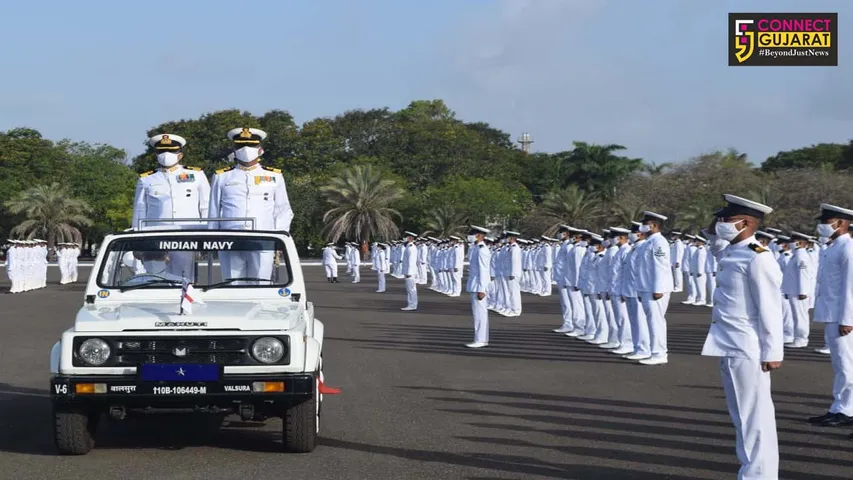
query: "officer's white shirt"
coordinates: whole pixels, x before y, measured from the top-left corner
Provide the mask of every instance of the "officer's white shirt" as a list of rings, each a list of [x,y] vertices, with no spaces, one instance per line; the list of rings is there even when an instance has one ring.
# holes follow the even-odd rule
[[[822,260],[819,268],[820,274],[814,312],[814,321],[822,323],[836,323],[847,326],[853,326],[853,240],[848,234],[843,234],[834,240],[826,250],[825,256]]]
[[[255,230],[289,231],[294,214],[290,205],[284,179],[279,170],[255,164],[251,167],[234,167],[218,170],[214,176],[210,197],[209,216],[224,218],[247,217],[256,219]],[[224,221],[222,222],[211,222],[210,229],[234,229],[239,230],[252,229],[252,221]]]
[[[670,249],[671,253],[672,267],[675,268],[677,263],[679,269],[684,260],[685,246],[682,240],[678,239],[673,242]]]
[[[469,269],[468,276],[467,291],[471,293],[483,293],[487,292],[491,281],[490,268],[492,255],[490,249],[486,247],[484,242],[479,242],[471,247],[469,254]]]
[[[610,290],[611,294],[615,296],[623,296],[622,290],[623,276],[625,273],[626,260],[628,257],[632,248],[632,247],[628,242],[617,246],[617,252],[611,260],[611,270],[610,277],[611,281]]]
[[[642,250],[642,260],[638,274],[638,283],[637,287],[639,292],[652,293],[671,293],[673,289],[673,284],[674,280],[672,275],[669,242],[658,232],[647,237],[646,242],[646,246]]]
[[[341,258],[336,252],[334,248],[330,246],[328,246],[323,249],[322,255],[323,263],[325,265],[333,265],[337,263],[336,260],[340,260]]]
[[[706,263],[707,251],[704,246],[698,246],[693,255],[690,259],[690,272],[692,276],[704,275],[706,272]]]
[[[136,187],[131,228],[136,229],[140,227],[139,220],[145,218],[155,218],[159,219],[174,218],[206,218],[209,204],[210,187],[207,177],[201,169],[185,167],[179,165],[171,169],[162,169],[140,175]],[[141,228],[157,227],[164,228],[189,228],[193,224],[164,222],[163,223],[147,222]]]
[[[735,244],[731,244],[719,252],[714,252],[718,259],[717,287],[715,291],[711,325],[701,355],[710,356],[756,359],[762,362],[783,361],[783,332],[781,286],[782,278],[775,258],[770,251],[760,246],[754,236]]]
[[[409,243],[403,248],[402,257],[402,275],[407,276],[416,277],[418,273],[418,251],[414,243]]]
[[[814,274],[812,262],[804,248],[796,248],[789,259],[783,272],[783,276],[781,289],[782,293],[795,298],[801,295],[811,295]]]

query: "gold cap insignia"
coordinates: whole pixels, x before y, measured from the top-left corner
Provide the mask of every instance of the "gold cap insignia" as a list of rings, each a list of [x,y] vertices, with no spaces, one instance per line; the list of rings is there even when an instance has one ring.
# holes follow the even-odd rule
[[[245,126],[242,130],[242,131],[240,134],[240,138],[252,138],[252,133],[251,133],[249,128],[245,128]]]
[[[161,139],[160,143],[164,145],[169,145],[173,142],[172,141],[169,136],[170,135],[163,135]]]

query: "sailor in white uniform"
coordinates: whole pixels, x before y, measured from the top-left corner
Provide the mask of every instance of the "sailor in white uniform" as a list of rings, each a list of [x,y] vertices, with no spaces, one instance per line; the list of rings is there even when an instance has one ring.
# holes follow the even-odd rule
[[[407,305],[400,310],[404,311],[415,311],[418,307],[417,282],[418,276],[418,250],[414,243],[415,238],[417,238],[417,234],[407,231],[404,233],[406,242],[403,248],[402,255],[401,274],[403,275],[407,297]]]
[[[327,280],[331,283],[339,283],[337,278],[338,274],[338,265],[337,261],[343,258],[337,254],[333,243],[328,243],[322,253],[322,261],[326,274]]]
[[[671,234],[671,243],[670,247],[672,264],[672,269],[674,282],[673,293],[679,293],[683,291],[683,283],[684,277],[681,267],[684,260],[685,246],[681,238],[683,233],[679,231],[673,231]]]
[[[202,224],[193,222],[143,222],[142,219],[154,219],[205,218],[208,212],[210,187],[207,176],[200,168],[183,166],[179,163],[183,158],[183,149],[187,142],[183,137],[172,134],[159,134],[150,138],[148,143],[154,150],[160,169],[141,174],[136,186],[131,228],[136,229],[178,229],[205,228]],[[169,272],[192,280],[194,273],[194,252],[174,252],[170,256]]]
[[[814,321],[825,324],[825,340],[829,348],[834,377],[832,397],[833,401],[827,414],[809,419],[811,423],[827,426],[840,426],[853,424],[853,334],[853,263],[853,239],[849,236],[851,220],[853,222],[853,209],[844,208],[828,204],[822,204],[818,228],[819,235],[830,238],[830,243],[820,267],[820,277],[817,282],[818,290],[814,312]]]
[[[360,283],[360,276],[361,254],[359,244],[354,242],[352,245],[351,255],[353,283]]]
[[[386,290],[386,275],[389,271],[389,262],[388,257],[389,249],[387,245],[383,243],[379,243],[376,247],[374,260],[377,274],[378,286],[376,292],[379,293],[384,293]]]
[[[642,261],[639,276],[638,292],[648,325],[651,350],[651,358],[638,361],[644,365],[659,365],[668,363],[666,315],[673,286],[669,243],[660,232],[663,222],[667,220],[666,216],[652,212],[645,211],[640,231],[646,235],[646,246],[643,250]]]
[[[469,252],[469,266],[467,290],[471,295],[471,301],[474,324],[474,342],[466,345],[470,348],[481,348],[489,345],[489,322],[487,304],[487,294],[491,280],[490,274],[491,254],[489,247],[485,243],[485,237],[489,231],[485,228],[472,225],[469,234],[474,236],[475,240]]]
[[[793,338],[791,343],[786,346],[790,348],[804,348],[808,346],[810,327],[809,311],[814,281],[816,274],[816,268],[806,248],[809,242],[809,236],[799,232],[791,232],[791,240],[792,254],[783,272],[782,293],[789,306],[793,327]]]
[[[227,137],[233,142],[236,166],[217,170],[214,176],[210,195],[209,214],[210,218],[254,218],[254,230],[289,232],[293,216],[284,179],[280,170],[260,165],[262,152],[261,143],[267,136],[266,132],[253,128],[236,128],[228,132]],[[254,278],[271,279],[275,256],[274,250],[263,251],[219,252],[223,280],[238,278]],[[251,230],[253,222],[241,220],[210,222],[210,229]],[[246,281],[250,284],[262,282]]]
[[[781,303],[781,275],[773,254],[758,243],[754,235],[763,216],[773,211],[769,206],[731,195],[725,195],[728,206],[718,212],[708,231],[716,233],[710,239],[712,253],[718,257],[718,286],[715,295],[711,326],[701,355],[721,357],[720,370],[729,412],[735,428],[737,456],[741,464],[738,480],[778,480],[779,456],[775,414],[771,393],[770,371],[780,368],[783,358],[783,333]],[[720,250],[721,243],[716,240],[731,242]]]

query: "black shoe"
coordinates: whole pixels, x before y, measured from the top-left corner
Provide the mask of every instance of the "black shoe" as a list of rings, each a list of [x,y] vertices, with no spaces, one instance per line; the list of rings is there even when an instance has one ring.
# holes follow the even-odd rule
[[[824,426],[834,427],[841,426],[845,426],[853,424],[853,417],[838,413],[831,419],[829,419],[819,424],[819,425]]]
[[[814,417],[810,417],[808,420],[809,423],[814,424],[819,424],[831,419],[835,417],[836,414],[829,412],[826,413],[826,414],[819,416]]]

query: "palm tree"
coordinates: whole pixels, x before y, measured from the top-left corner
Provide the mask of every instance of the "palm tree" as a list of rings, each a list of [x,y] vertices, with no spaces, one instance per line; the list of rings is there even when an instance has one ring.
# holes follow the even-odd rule
[[[774,222],[774,213],[778,208],[779,196],[777,191],[768,183],[749,193],[749,198],[760,203],[774,208],[774,212],[767,214],[763,220],[764,225],[772,225]]]
[[[663,163],[659,165],[654,162],[644,163],[642,167],[642,171],[650,176],[654,176],[662,174],[666,172],[672,168],[674,164],[667,162]]]
[[[639,221],[643,218],[644,209],[635,205],[635,204],[623,202],[615,202],[611,208],[611,214],[616,223],[610,226],[621,226],[625,228],[630,228],[632,221]]]
[[[392,239],[399,236],[399,230],[393,219],[402,219],[401,213],[389,206],[395,201],[404,196],[404,191],[395,181],[383,178],[380,172],[368,164],[353,166],[343,171],[340,175],[329,180],[328,184],[319,188],[322,194],[332,207],[323,217],[329,241],[336,242],[344,237],[354,240],[366,241],[372,238]]]
[[[708,226],[712,218],[715,207],[717,202],[708,198],[704,198],[700,197],[695,199],[683,207],[678,213],[675,222],[675,227],[688,231],[698,232],[702,229]]]
[[[552,235],[558,230],[560,225],[565,223],[576,225],[581,225],[592,221],[598,212],[600,206],[598,197],[588,194],[581,190],[575,184],[564,189],[547,193],[539,208],[542,215],[551,222],[544,235]]]
[[[56,242],[72,241],[76,243],[82,243],[82,235],[79,228],[90,226],[94,223],[87,215],[93,210],[85,201],[73,198],[67,187],[55,182],[50,185],[38,185],[22,192],[4,204],[9,213],[16,215],[23,214],[26,218],[23,222],[14,227],[11,232],[13,236],[20,236],[30,239],[38,237],[46,239],[51,248]]]
[[[446,206],[442,206],[429,212],[429,217],[426,222],[427,231],[423,235],[435,235],[441,238],[446,238],[455,235],[461,234],[466,227],[467,221],[465,217],[451,208]]]

